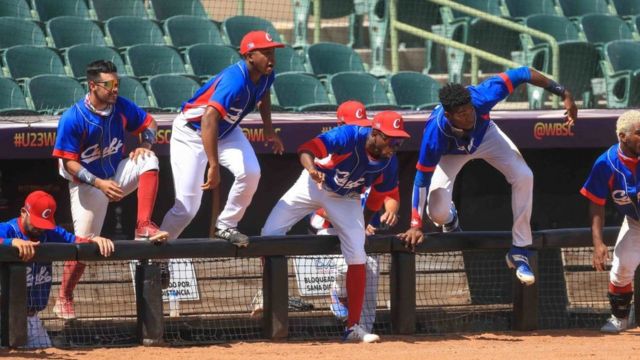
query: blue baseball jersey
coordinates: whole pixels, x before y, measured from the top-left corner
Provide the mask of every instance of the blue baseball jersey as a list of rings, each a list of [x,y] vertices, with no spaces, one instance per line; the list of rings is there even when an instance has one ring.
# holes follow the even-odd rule
[[[215,108],[221,114],[221,120],[219,124],[218,138],[222,139],[236,127],[246,115],[252,112],[261,99],[269,90],[275,78],[274,72],[267,76],[261,76],[257,84],[252,82],[246,63],[242,60],[226,68],[206,83],[183,105],[181,110],[186,119],[199,129],[202,116],[207,106]]]
[[[580,192],[584,196],[597,205],[604,206],[609,195],[613,201],[618,212],[631,218],[636,220],[640,220],[640,214],[638,210],[640,203],[638,199],[640,183],[637,177],[639,166],[639,159],[626,157],[621,151],[618,144],[612,146],[605,152],[599,156],[595,162],[590,174]]]
[[[28,311],[42,311],[47,305],[51,287],[52,279],[52,267],[51,263],[32,263],[27,265],[27,307]],[[6,222],[0,223],[0,240],[4,246],[11,246],[12,239],[17,238],[24,240],[31,240],[25,234],[22,225],[21,218],[15,218]],[[33,239],[42,243],[72,243],[76,242],[76,236],[62,228],[58,226],[51,230],[45,230],[39,238]]]
[[[137,135],[149,126],[153,119],[150,115],[126,98],[118,97],[109,116],[103,116],[95,113],[88,108],[83,98],[64,112],[59,121],[53,155],[58,158],[78,161],[85,168],[97,177],[105,179],[114,176],[119,163],[125,156],[124,148],[125,130]],[[70,180],[74,180],[61,165],[60,170],[62,176]]]
[[[316,157],[315,162],[316,168],[325,174],[325,189],[344,196],[360,195],[368,187],[373,187],[382,200],[387,194],[397,191],[398,183],[398,162],[395,155],[388,159],[373,160],[368,155],[365,147],[366,141],[372,129],[368,127],[363,127],[352,125],[343,125],[324,133],[300,146],[298,152],[304,151],[312,153]]]
[[[491,121],[490,112],[496,104],[505,99],[517,86],[530,80],[531,74],[528,66],[512,69],[489,78],[478,85],[467,87],[471,96],[471,103],[475,111],[476,118],[473,130],[463,138],[455,136],[451,128],[451,124],[445,115],[445,109],[439,104],[430,115],[425,125],[422,138],[417,165],[412,202],[413,209],[412,218],[418,218],[417,212],[419,201],[420,188],[429,188],[434,170],[443,155],[454,155],[471,154],[475,152],[482,142]]]

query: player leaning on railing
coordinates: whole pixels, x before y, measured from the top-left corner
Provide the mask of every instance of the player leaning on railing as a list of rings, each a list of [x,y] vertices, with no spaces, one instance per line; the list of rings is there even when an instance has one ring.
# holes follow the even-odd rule
[[[577,117],[577,107],[570,92],[563,86],[527,66],[504,72],[490,78],[476,86],[463,87],[459,84],[447,84],[439,92],[440,103],[431,114],[425,126],[419,154],[412,198],[412,213],[411,228],[399,236],[412,246],[423,242],[422,221],[426,204],[428,217],[445,232],[460,231],[458,215],[452,200],[453,187],[457,174],[468,161],[475,159],[483,159],[502,173],[512,186],[513,244],[506,258],[508,266],[516,269],[517,278],[526,285],[535,283],[535,276],[529,265],[529,252],[527,248],[532,242],[530,221],[532,209],[533,189],[533,174],[515,145],[490,118],[490,112],[495,105],[510,95],[517,86],[527,83],[541,87],[562,98],[566,113],[566,122],[573,123]]]

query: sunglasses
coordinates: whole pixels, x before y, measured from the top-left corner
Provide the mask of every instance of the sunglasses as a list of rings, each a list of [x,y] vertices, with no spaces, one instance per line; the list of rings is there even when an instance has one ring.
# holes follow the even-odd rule
[[[406,139],[402,138],[390,137],[381,132],[379,132],[379,133],[381,137],[391,148],[396,149],[402,146],[405,140]]]
[[[119,80],[117,79],[113,79],[115,80],[101,81],[92,81],[96,84],[110,91],[119,86]]]

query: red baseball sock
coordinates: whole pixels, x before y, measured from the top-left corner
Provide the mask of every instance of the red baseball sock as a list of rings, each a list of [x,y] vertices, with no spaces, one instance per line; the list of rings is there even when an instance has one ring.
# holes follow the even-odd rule
[[[140,175],[137,194],[138,200],[138,207],[137,218],[138,224],[150,221],[156,199],[158,188],[158,171],[152,170],[143,173]]]
[[[632,293],[633,291],[632,283],[630,283],[625,286],[620,287],[613,284],[614,283],[609,282],[608,287],[608,289],[609,293],[616,294],[623,294]]]
[[[356,265],[348,265],[346,281],[348,309],[349,309],[348,315],[347,328],[350,328],[354,325],[359,323],[362,309],[364,301],[366,280],[366,275],[365,264],[358,264]]]
[[[63,275],[59,292],[59,297],[69,300],[73,299],[73,292],[76,286],[84,272],[86,264],[75,261],[68,261],[64,263]]]

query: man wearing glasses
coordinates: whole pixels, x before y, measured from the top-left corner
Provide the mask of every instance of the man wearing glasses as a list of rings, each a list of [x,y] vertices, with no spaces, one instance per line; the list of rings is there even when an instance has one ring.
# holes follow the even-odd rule
[[[527,247],[533,243],[530,222],[533,194],[533,174],[515,145],[490,119],[490,112],[495,105],[506,98],[520,84],[527,83],[540,87],[562,98],[568,123],[572,124],[577,117],[577,108],[571,94],[566,88],[527,66],[504,72],[490,78],[476,86],[465,87],[459,84],[447,84],[439,92],[440,103],[431,114],[424,129],[413,190],[411,228],[399,236],[412,247],[423,241],[422,221],[425,205],[428,199],[427,213],[431,220],[445,232],[460,231],[458,215],[452,200],[452,191],[457,174],[468,161],[475,159],[483,159],[502,173],[512,186],[513,234],[512,246],[506,257],[507,266],[516,269],[516,275],[523,284],[530,285],[535,282],[535,276],[529,265],[529,251]]]
[[[151,148],[156,141],[157,124],[151,116],[128,99],[118,96],[118,78],[116,66],[111,61],[99,60],[87,65],[88,94],[63,113],[59,121],[53,156],[59,159],[60,174],[69,181],[71,208],[75,234],[84,237],[100,235],[109,202],[119,201],[138,188],[138,207],[135,240],[163,241],[167,239],[167,233],[158,229],[151,219],[158,189],[158,160]],[[66,262],[58,299],[54,308],[56,315],[64,319],[72,319],[76,317],[73,305],[73,291],[84,271],[85,264],[71,261]],[[126,155],[124,151],[125,131],[142,137],[140,146]],[[168,272],[163,268],[165,278]]]
[[[405,139],[411,137],[404,130],[403,119],[398,113],[391,111],[384,111],[377,114],[373,119],[370,127],[347,125],[337,127],[301,145],[298,150],[300,161],[304,169],[296,182],[277,203],[271,212],[262,230],[262,236],[284,235],[292,226],[307,215],[319,208],[324,208],[327,218],[332,224],[340,240],[342,253],[347,264],[346,287],[348,306],[347,324],[343,340],[368,343],[380,341],[379,336],[368,332],[360,323],[361,313],[364,300],[366,280],[365,224],[360,197],[365,188],[371,187],[380,194],[381,199],[398,191],[398,161],[394,155]]]

